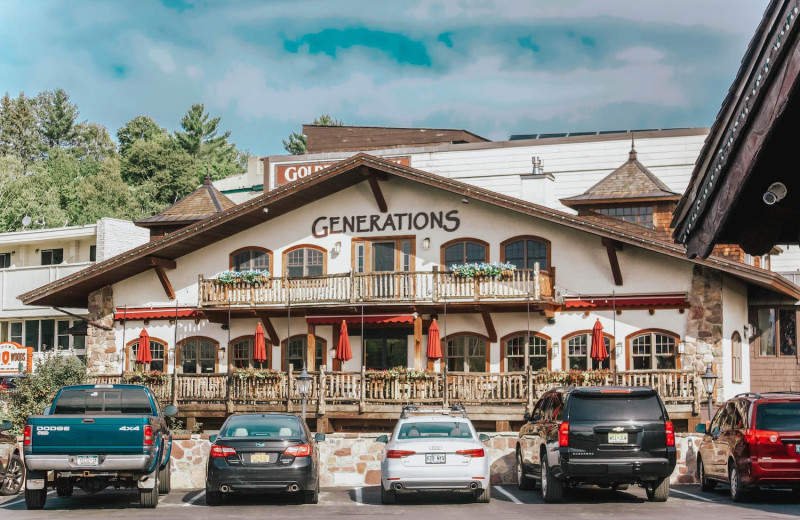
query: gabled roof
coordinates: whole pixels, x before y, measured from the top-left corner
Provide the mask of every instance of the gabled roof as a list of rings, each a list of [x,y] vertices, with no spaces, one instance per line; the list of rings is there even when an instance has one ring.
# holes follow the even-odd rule
[[[600,203],[620,203],[638,201],[645,201],[668,200],[676,201],[680,198],[680,194],[673,192],[638,160],[636,151],[633,144],[627,161],[584,193],[576,196],[560,199],[565,206],[572,207]]]
[[[203,220],[213,215],[236,205],[233,201],[216,189],[213,184],[211,177],[207,174],[202,185],[195,191],[155,215],[136,221],[136,225],[143,227],[173,226],[177,224],[186,224]]]
[[[24,304],[73,307],[84,307],[89,293],[153,268],[164,260],[174,260],[247,229],[286,214],[331,194],[366,181],[371,176],[382,178],[393,176],[452,193],[460,197],[481,202],[571,228],[664,254],[679,259],[716,268],[760,286],[800,300],[800,288],[776,273],[714,257],[703,260],[687,260],[681,247],[650,235],[646,228],[613,219],[576,216],[488,190],[360,153],[294,183],[283,186],[191,225],[19,296]]]

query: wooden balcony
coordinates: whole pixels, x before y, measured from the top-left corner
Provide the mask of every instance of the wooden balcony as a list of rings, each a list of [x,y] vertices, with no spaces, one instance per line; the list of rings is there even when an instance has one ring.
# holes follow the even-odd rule
[[[245,283],[221,284],[215,279],[207,279],[200,275],[198,285],[199,289],[198,306],[247,305],[276,306],[314,304],[349,304],[367,302],[405,302],[416,304],[447,302],[526,301],[553,301],[553,286],[550,273],[536,269],[519,269],[507,278],[482,278],[468,279],[455,276],[448,272],[433,271],[410,272],[347,273],[295,278],[279,277],[270,278],[262,283],[249,284]]]
[[[367,418],[396,418],[401,405],[409,403],[438,406],[447,406],[458,403],[465,405],[471,417],[487,420],[520,420],[525,411],[530,411],[540,396],[554,385],[549,374],[536,372],[478,373],[450,372],[445,374],[425,372],[424,379],[363,370],[359,372],[331,372],[323,370],[312,372],[312,388],[306,400],[311,417],[340,413]],[[223,416],[233,412],[260,411],[298,412],[300,408],[301,398],[296,385],[297,372],[279,372],[268,379],[240,379],[237,374],[187,374],[169,375],[161,383],[149,385],[162,403],[176,403],[183,416]],[[689,370],[620,371],[615,375],[604,372],[590,373],[580,386],[599,386],[616,385],[656,388],[671,413],[698,414],[702,384],[697,373]],[[90,380],[96,384],[112,384],[124,381],[122,376],[99,376]],[[173,390],[173,381],[177,381],[177,387]]]

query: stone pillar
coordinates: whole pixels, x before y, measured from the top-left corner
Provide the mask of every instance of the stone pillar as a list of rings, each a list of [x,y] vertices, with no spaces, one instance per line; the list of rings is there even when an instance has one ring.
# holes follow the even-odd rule
[[[86,357],[87,371],[90,376],[101,375],[121,375],[121,356],[116,347],[113,314],[114,310],[113,299],[113,293],[111,285],[90,293],[87,306],[89,314],[89,320],[112,330],[106,330],[89,324],[87,328],[86,349]]]
[[[705,373],[706,367],[712,364],[712,369],[719,378],[716,385],[717,396],[721,395],[724,384],[722,366],[723,358],[722,335],[722,275],[719,271],[695,264],[689,298],[690,308],[685,339],[686,345],[685,351],[681,358],[681,368],[686,369],[692,368],[701,373]]]

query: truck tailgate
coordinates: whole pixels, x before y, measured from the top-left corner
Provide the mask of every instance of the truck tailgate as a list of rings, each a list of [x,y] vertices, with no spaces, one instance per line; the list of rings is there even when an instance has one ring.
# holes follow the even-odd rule
[[[135,454],[143,452],[145,426],[150,425],[150,420],[146,415],[100,415],[89,417],[82,415],[55,415],[30,417],[28,424],[32,426],[30,454]]]

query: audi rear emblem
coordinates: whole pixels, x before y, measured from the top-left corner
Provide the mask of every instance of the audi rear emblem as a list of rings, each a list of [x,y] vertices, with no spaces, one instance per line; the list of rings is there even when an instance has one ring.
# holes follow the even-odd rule
[[[433,450],[441,450],[442,448],[442,446],[440,445],[432,445],[428,447],[430,448],[428,449]]]

